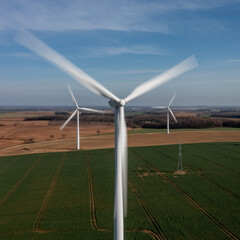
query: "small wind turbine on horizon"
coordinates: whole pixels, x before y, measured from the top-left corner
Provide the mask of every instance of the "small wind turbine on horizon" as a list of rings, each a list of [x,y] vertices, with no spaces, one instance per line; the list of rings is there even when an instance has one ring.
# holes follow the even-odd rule
[[[177,123],[177,120],[172,111],[170,107],[176,95],[177,94],[175,94],[170,101],[168,106],[157,106],[152,108],[163,109],[167,109],[167,134],[169,134],[169,112],[170,112],[172,116],[176,123]]]
[[[80,147],[80,136],[79,119],[79,114],[81,110],[84,111],[94,112],[99,113],[105,113],[104,111],[88,108],[81,108],[79,107],[77,102],[75,98],[71,88],[69,84],[67,84],[67,86],[73,101],[75,105],[76,109],[65,122],[60,128],[60,130],[63,130],[65,127],[76,114],[77,114],[77,148],[79,151]]]
[[[141,84],[124,99],[120,99],[91,77],[69,61],[35,37],[27,31],[23,30],[16,35],[16,41],[39,55],[54,64],[87,88],[93,92],[106,98],[109,99],[109,105],[114,108],[115,112],[115,186],[114,209],[114,240],[124,240],[124,219],[127,215],[127,189],[128,183],[127,170],[127,131],[126,122],[124,114],[124,110],[125,104],[138,97],[150,91],[176,77],[196,67],[198,64],[194,56],[188,58],[172,68],[157,76]]]

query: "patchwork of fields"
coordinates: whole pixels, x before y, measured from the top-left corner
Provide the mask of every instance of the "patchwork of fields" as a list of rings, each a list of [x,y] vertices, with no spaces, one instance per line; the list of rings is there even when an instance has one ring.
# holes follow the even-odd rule
[[[178,145],[143,147],[129,148],[129,167],[128,216],[125,220],[125,239],[185,239],[210,239],[240,239],[240,143],[206,143],[202,144],[182,144],[183,164],[187,174],[179,175],[172,174],[177,169]],[[114,149],[58,153],[23,155],[0,158],[0,240],[36,240],[113,239],[113,210],[114,188]]]

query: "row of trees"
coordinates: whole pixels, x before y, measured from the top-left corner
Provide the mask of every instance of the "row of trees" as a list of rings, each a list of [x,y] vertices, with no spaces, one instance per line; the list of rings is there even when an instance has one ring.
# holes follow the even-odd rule
[[[58,116],[52,115],[48,115],[46,116],[42,116],[32,117],[28,117],[23,120],[25,121],[59,121],[66,120],[68,116],[56,115]]]
[[[170,118],[170,124],[171,128],[202,128],[223,127],[240,127],[240,121],[221,118],[206,117],[196,116],[188,116],[184,117],[178,116],[177,118],[178,122],[176,123]],[[162,113],[155,114],[154,112],[150,112],[146,113],[138,114],[126,116],[126,121],[128,126],[134,128],[166,128],[166,114]],[[114,121],[114,116],[112,113],[106,114],[85,113],[81,115],[80,121],[84,122],[88,122],[88,123],[92,122],[113,123]],[[50,121],[49,125],[50,124],[54,124],[55,121],[65,121],[69,117],[69,113],[63,112],[58,112],[51,116],[46,116],[30,117],[26,118],[25,121],[46,120]]]

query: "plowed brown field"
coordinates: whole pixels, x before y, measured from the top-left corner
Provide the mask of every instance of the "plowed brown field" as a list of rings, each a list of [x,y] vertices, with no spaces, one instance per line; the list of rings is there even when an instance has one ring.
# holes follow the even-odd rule
[[[236,131],[229,132],[223,131],[195,131],[191,132],[173,132],[168,135],[164,133],[154,133],[132,134],[128,134],[128,146],[142,146],[161,145],[178,144],[179,142],[184,143],[192,143],[215,142],[240,142],[240,132]],[[46,152],[67,151],[75,150],[76,142],[76,138],[67,138],[63,139],[51,140],[27,144],[17,144],[17,145],[4,148],[1,147],[0,152],[0,156],[21,154],[38,153]],[[114,135],[99,135],[97,136],[85,136],[81,137],[81,149],[91,149],[114,148]]]

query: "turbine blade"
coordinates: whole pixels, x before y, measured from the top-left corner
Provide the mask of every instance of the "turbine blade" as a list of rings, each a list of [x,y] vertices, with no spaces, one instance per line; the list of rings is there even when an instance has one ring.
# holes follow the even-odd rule
[[[194,56],[191,56],[172,68],[157,76],[143,83],[136,88],[130,95],[125,98],[125,102],[128,102],[144,94],[161,85],[178,76],[198,66],[198,64]]]
[[[105,113],[105,111],[99,110],[88,108],[77,108],[80,110],[92,112],[103,113]]]
[[[167,106],[170,107],[176,95],[177,94],[175,94],[170,101],[169,105]]]
[[[168,109],[170,112],[176,123],[177,123],[177,120],[172,111],[169,107]]]
[[[65,127],[74,116],[77,112],[78,110],[77,108],[71,115],[60,128],[60,130],[63,130]]]
[[[79,108],[76,100],[73,93],[71,88],[69,84],[67,84],[67,86],[73,101],[77,109],[78,108]]]
[[[122,107],[121,109],[120,107],[119,118],[119,128],[121,153],[122,165],[122,180],[123,198],[123,211],[124,217],[127,217],[127,208],[128,190],[128,163],[127,144],[127,128],[124,113],[124,107]]]
[[[63,71],[69,75],[77,81],[93,92],[99,95],[101,95],[109,99],[113,99],[113,100],[118,102],[121,100],[118,98],[103,86],[87,74],[81,70],[54,50],[49,47],[26,30],[22,30],[18,32],[18,33],[15,37],[15,41],[29,49],[55,65]]]

